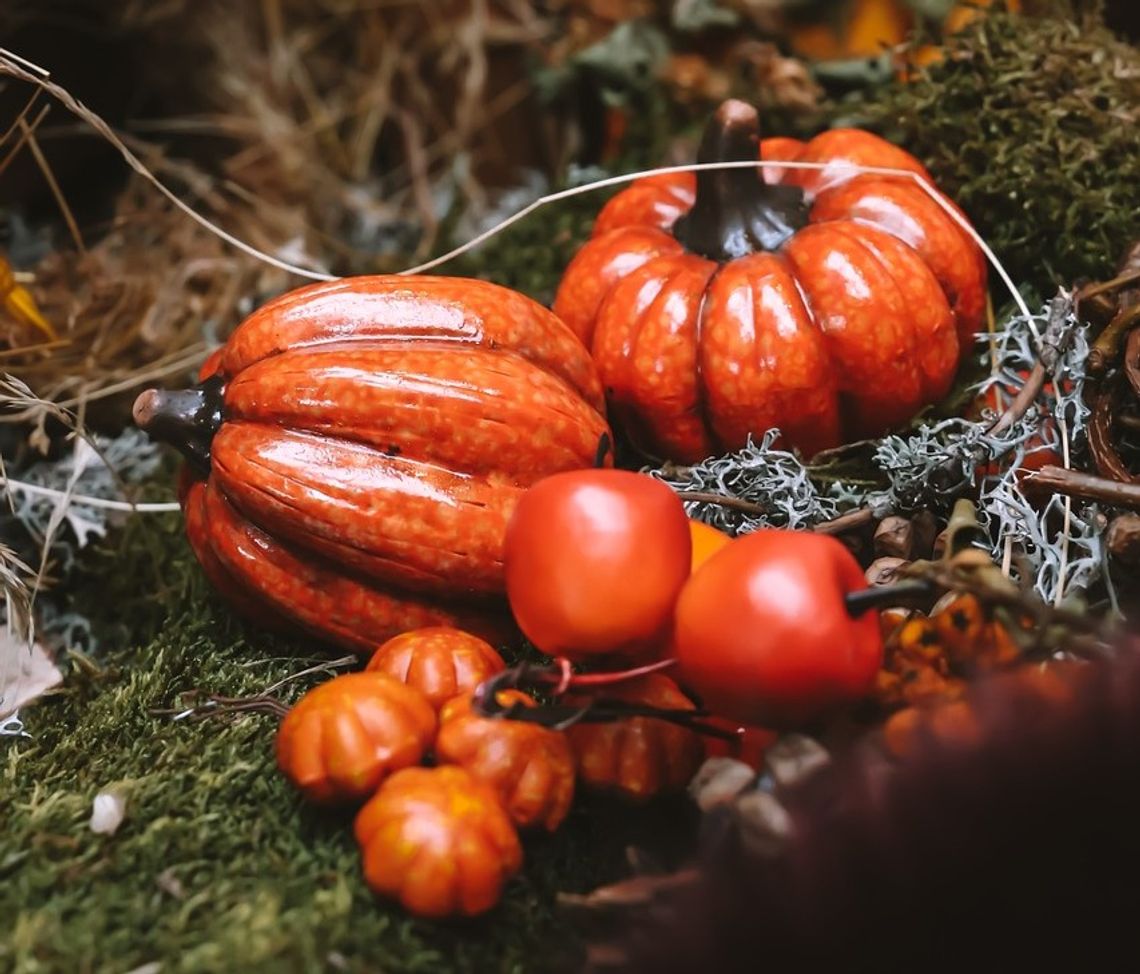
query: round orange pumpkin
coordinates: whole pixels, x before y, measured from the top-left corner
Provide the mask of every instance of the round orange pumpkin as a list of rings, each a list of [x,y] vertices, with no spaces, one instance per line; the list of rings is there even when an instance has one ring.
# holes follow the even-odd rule
[[[436,918],[454,915],[472,916],[488,911],[498,902],[505,882],[522,867],[522,850],[516,831],[494,790],[459,767],[409,768],[392,775],[358,814],[354,823],[355,837],[362,850],[364,878],[375,894],[398,900],[407,910],[419,916]]]
[[[392,638],[377,649],[367,664],[366,671],[385,673],[422,691],[437,712],[449,700],[465,691],[473,689],[486,679],[504,669],[505,664],[501,657],[487,642],[472,634],[449,627],[430,627],[411,631]]]
[[[559,286],[553,310],[590,346],[613,410],[612,415],[651,454],[689,463],[743,446],[748,438],[779,427],[784,444],[810,455],[851,438],[877,436],[908,421],[919,409],[945,396],[982,320],[986,278],[984,256],[968,234],[923,188],[905,176],[857,175],[850,164],[898,169],[930,178],[914,157],[869,132],[847,129],[829,130],[807,142],[760,138],[757,111],[741,101],[727,101],[715,113],[700,148],[698,162],[753,162],[759,158],[823,164],[823,171],[742,168],[659,175],[639,180],[609,201],[597,218],[592,237],[572,259]]]
[[[486,718],[472,712],[470,692],[447,702],[440,714],[440,728],[435,745],[435,754],[439,763],[461,765],[475,777],[495,788],[512,820],[520,827],[540,826],[550,831],[556,830],[568,813],[574,794],[575,769],[573,753],[564,734],[536,724],[506,719]],[[532,708],[536,703],[527,695],[517,691],[502,691],[497,697],[504,707],[516,702]]]
[[[659,719],[638,716],[605,723],[578,723],[568,728],[566,733],[574,752],[579,779],[588,786],[639,802],[660,794],[684,790],[704,758],[704,744],[700,735],[680,725]],[[608,698],[673,710],[696,709],[671,679],[659,674],[651,674],[599,691]],[[584,702],[584,698],[569,697],[568,702]]]
[[[362,653],[408,629],[451,624],[492,635],[486,613],[504,609],[502,551],[507,521],[524,489],[547,475],[594,465],[601,437],[609,435],[601,386],[588,353],[565,325],[533,300],[489,282],[454,278],[374,276],[303,287],[269,302],[243,321],[200,373],[200,383],[189,391],[144,391],[135,404],[135,419],[153,438],[170,441],[188,457],[192,474],[182,494],[190,542],[212,583],[238,610],[259,620],[268,616]]]
[[[436,715],[426,698],[417,690],[381,673],[355,673],[339,675],[309,691],[291,708],[280,725],[275,741],[278,767],[308,800],[327,805],[360,800],[372,794],[388,774],[419,762],[431,744],[437,727]]]

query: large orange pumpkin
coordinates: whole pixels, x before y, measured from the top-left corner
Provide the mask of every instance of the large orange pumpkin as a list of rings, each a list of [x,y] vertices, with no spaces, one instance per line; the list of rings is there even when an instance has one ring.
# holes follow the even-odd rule
[[[946,394],[983,315],[986,273],[983,255],[965,230],[913,180],[904,176],[856,175],[850,164],[898,169],[929,177],[915,158],[873,134],[853,129],[832,129],[804,143],[789,139],[760,140],[758,113],[748,104],[729,100],[718,109],[704,136],[698,159],[701,163],[782,160],[824,164],[818,171],[739,168],[653,176],[635,182],[603,207],[590,239],[566,268],[553,309],[591,348],[614,412],[647,451],[687,463],[743,446],[748,437],[778,426],[787,444],[810,455],[849,438],[880,435]]]
[[[191,461],[181,494],[190,542],[211,581],[236,607],[263,622],[284,622],[364,653],[395,634],[415,628],[450,624],[487,633],[483,609],[500,603],[504,586],[502,554],[506,523],[524,489],[545,475],[593,465],[607,428],[601,386],[587,352],[567,327],[540,305],[503,287],[476,280],[375,275],[304,287],[271,301],[245,320],[203,369],[198,387],[178,392],[147,391],[135,404],[135,420],[154,437],[174,442]]]

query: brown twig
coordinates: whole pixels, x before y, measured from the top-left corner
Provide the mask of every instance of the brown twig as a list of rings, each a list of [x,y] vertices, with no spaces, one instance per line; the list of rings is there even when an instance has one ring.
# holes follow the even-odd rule
[[[1135,396],[1140,397],[1140,327],[1132,331],[1125,344],[1125,351],[1123,365],[1123,372],[1131,387]]]
[[[1133,509],[1140,509],[1140,483],[1125,483],[1048,464],[1025,480],[1026,489],[1040,489],[1086,500],[1099,501],[1117,506]]]
[[[229,697],[210,694],[203,703],[180,708],[152,708],[148,711],[154,715],[168,715],[178,719],[191,719],[200,720],[240,713],[262,713],[282,718],[289,712],[288,706],[275,698],[263,694],[247,697]],[[199,696],[195,690],[182,695],[189,700]]]
[[[1090,349],[1087,362],[1087,369],[1092,374],[1102,374],[1120,357],[1121,345],[1127,333],[1140,322],[1140,302],[1121,309],[1116,313],[1095,341]]]
[[[828,521],[820,522],[812,526],[811,530],[818,533],[834,535],[866,526],[874,521],[873,511],[869,508],[859,508],[845,513]]]
[[[1073,306],[1072,296],[1063,291],[1050,301],[1049,318],[1042,336],[1037,361],[1016,397],[986,432],[991,436],[999,434],[1010,428],[1024,416],[1035,401],[1043,388],[1047,372],[1054,369],[1072,335],[1072,331],[1066,329],[1067,318]]]
[[[770,508],[758,503],[732,496],[702,491],[679,491],[678,495],[683,501],[712,504],[754,515],[763,516],[770,513]]]
[[[1094,401],[1091,415],[1087,428],[1089,450],[1099,473],[1106,478],[1125,483],[1136,481],[1130,472],[1115,447],[1112,437],[1112,431],[1121,403],[1121,387],[1118,381],[1101,391]]]
[[[1077,295],[1078,300],[1083,301],[1105,292],[1115,290],[1132,283],[1140,282],[1140,269],[1134,269],[1118,275],[1107,281],[1086,286]]]
[[[771,513],[770,508],[758,503],[736,497],[701,491],[679,491],[678,496],[684,501],[712,504],[762,517]],[[873,522],[874,514],[870,508],[859,508],[845,513],[833,519],[812,525],[810,529],[816,533],[836,534],[862,527]]]

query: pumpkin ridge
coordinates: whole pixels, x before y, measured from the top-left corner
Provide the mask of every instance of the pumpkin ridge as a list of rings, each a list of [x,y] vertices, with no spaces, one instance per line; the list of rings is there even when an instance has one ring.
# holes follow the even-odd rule
[[[825,338],[837,381],[840,409],[840,420],[845,441],[864,435],[867,420],[862,415],[868,406],[866,381],[859,377],[852,377],[852,363],[843,361],[833,345],[839,341],[821,324],[822,316],[805,285],[812,318]],[[917,397],[921,402],[921,393],[925,380],[914,358],[917,342],[909,323],[905,300],[891,316],[897,325],[894,331],[905,339],[909,354],[894,353],[896,373],[891,380],[910,379],[916,386]],[[885,273],[885,269],[874,252],[867,247],[858,234],[845,233],[840,224],[845,221],[829,221],[811,227],[815,235],[832,234],[843,239],[849,249],[853,248],[873,261],[873,266]],[[808,278],[810,268],[802,268],[800,259],[792,257],[792,263],[798,271],[797,277]],[[875,358],[874,365],[877,372],[893,364],[890,358]],[[881,411],[888,399],[873,399],[869,404]],[[902,393],[894,389],[895,394],[888,402],[898,404]],[[867,371],[866,361],[857,364],[859,371]],[[908,410],[911,415],[919,407],[913,403]],[[893,277],[889,277],[893,287],[899,291]],[[855,350],[861,355],[867,349],[860,347]],[[876,316],[880,323],[883,318],[881,310]],[[881,325],[875,324],[875,334],[879,333]],[[871,329],[865,328],[863,334],[869,334]],[[877,417],[874,425],[881,425]]]
[[[393,558],[387,558],[377,554],[366,547],[338,539],[323,537],[320,544],[311,544],[286,536],[299,549],[311,555],[323,557],[333,564],[333,557],[328,549],[338,550],[350,554],[354,552],[372,561],[385,563],[390,562],[394,568],[422,576],[425,581],[441,581],[444,577],[442,573],[433,573],[420,569],[410,569]],[[290,503],[287,498],[277,497],[258,485],[250,485],[252,489],[299,515],[303,513],[302,509]],[[250,523],[255,523],[246,510],[246,505],[236,498],[228,498],[237,510],[245,514]],[[375,572],[371,573],[358,562],[353,565],[363,573],[362,577],[376,582]],[[412,547],[417,547],[412,542],[395,542]]]
[[[330,633],[339,643],[359,652],[367,652],[379,641],[406,629],[435,625],[463,625],[456,613],[406,592],[389,593],[378,589],[353,575],[340,572],[320,558],[302,559],[290,546],[277,541],[234,509],[221,490],[211,483],[206,492],[207,507],[210,512],[210,544],[221,561],[241,578],[245,579],[270,608],[306,631],[328,638]],[[358,603],[362,597],[367,601],[367,631],[354,629],[347,624],[337,622],[333,606],[348,599]],[[236,568],[222,545],[233,545],[240,555],[242,537],[257,550],[256,558],[264,564],[255,572],[247,554]],[[282,581],[311,580],[300,589],[310,598],[292,598],[269,585],[275,575]],[[313,589],[323,594],[331,587],[337,595],[326,610],[318,612],[311,596]],[[318,580],[309,579],[316,573]]]
[[[423,555],[448,553],[448,546],[379,531],[385,521],[374,511],[363,512],[378,531],[370,540],[361,536],[355,520],[347,527],[325,516],[328,510],[349,508],[360,512],[361,492],[374,493],[381,488],[365,488],[350,481],[339,492],[333,483],[315,483],[307,477],[299,476],[296,467],[279,468],[268,464],[251,452],[230,448],[246,469],[260,471],[283,484],[294,484],[305,497],[301,505],[281,489],[274,489],[254,476],[243,476],[240,468],[230,470],[225,461],[227,450],[220,450],[215,460],[218,475],[233,503],[253,521],[262,523],[304,549],[327,553],[330,547],[350,558],[374,579],[385,576],[385,564],[398,554],[385,555],[375,544],[382,544]],[[368,454],[376,453],[376,462],[404,468],[397,473],[420,483],[422,479],[415,476],[415,468],[423,466],[437,470],[456,480],[468,480],[476,489],[470,498],[450,496],[446,500],[461,519],[463,510],[499,512],[510,503],[506,498],[495,505],[487,494],[517,493],[516,487],[489,485],[477,478],[399,458],[390,457],[362,447]],[[488,593],[498,592],[498,586],[488,575],[495,576],[494,566],[501,565],[501,553],[492,553],[487,564],[462,549],[450,552],[463,561],[467,587]],[[396,563],[400,575],[417,574],[423,579],[443,580],[454,575],[453,570],[440,573],[440,569]],[[241,494],[233,496],[231,486],[241,487]],[[361,558],[381,565],[361,565]],[[320,440],[310,434],[296,434],[301,437]],[[231,424],[231,432],[244,424]],[[482,520],[474,513],[476,526]],[[398,491],[391,491],[397,497],[404,495]],[[395,580],[406,583],[406,576]]]
[[[250,366],[294,348],[308,348],[329,344],[352,344],[391,337],[420,341],[440,340],[492,349],[508,347],[536,366],[561,378],[598,411],[604,410],[604,396],[587,354],[568,323],[531,298],[485,280],[437,276],[367,275],[303,286],[278,297],[257,308],[238,326],[225,347],[223,372],[231,378]],[[414,307],[417,302],[426,306],[427,315]]]
[[[281,362],[292,353],[282,353],[273,365],[255,364],[231,381],[227,389],[227,422],[281,427],[295,433],[325,436],[481,479],[501,473],[515,486],[524,487],[550,472],[589,464],[595,452],[595,437],[608,429],[606,421],[559,376],[543,371],[515,352],[492,352],[472,346],[458,351],[460,356],[433,375],[430,365],[432,350],[373,347],[357,351],[340,348],[326,357],[320,353],[300,352],[288,363]],[[389,417],[382,427],[366,425],[365,418],[378,412]],[[413,408],[409,397],[414,394],[421,401]],[[463,429],[455,430],[456,411]],[[504,454],[516,458],[504,464]]]
[[[828,226],[839,231],[850,240],[856,241],[880,267],[885,278],[891,281],[898,295],[900,308],[905,310],[910,304],[907,293],[897,276],[901,271],[879,248],[873,240],[868,240],[862,235],[851,233],[843,224],[857,221],[827,221]],[[921,253],[906,241],[896,236],[888,230],[875,226],[865,225],[874,233],[882,233],[913,254],[915,261],[925,267],[945,302],[951,328],[955,338],[954,369],[955,373],[961,358],[961,351],[957,339],[957,321],[948,297],[941,283]],[[919,337],[911,328],[905,331],[911,341],[911,348],[907,359],[917,364],[916,373],[921,381],[921,396],[924,400],[934,397],[939,390],[922,364],[923,354]]]

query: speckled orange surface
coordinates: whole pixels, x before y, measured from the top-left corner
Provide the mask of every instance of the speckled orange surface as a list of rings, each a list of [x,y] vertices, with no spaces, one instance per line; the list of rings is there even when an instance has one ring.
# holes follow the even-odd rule
[[[355,819],[354,834],[362,849],[365,880],[375,893],[398,900],[410,911],[421,916],[476,915],[487,911],[498,902],[503,883],[521,867],[523,855],[517,833],[494,790],[455,765],[432,768],[408,768],[393,775],[361,810]]]
[[[765,181],[802,187],[811,206],[810,222],[774,253],[754,254],[719,266],[687,252],[670,233],[675,221],[694,204],[697,180],[693,174],[670,174],[639,181],[610,200],[598,215],[593,236],[568,265],[553,308],[591,347],[615,415],[651,453],[690,463],[743,445],[748,436],[779,426],[785,443],[809,455],[847,439],[881,435],[945,395],[984,313],[986,269],[983,255],[971,238],[921,187],[904,177],[856,174],[850,164],[898,169],[928,177],[922,166],[905,151],[867,132],[836,128],[805,143],[783,138],[760,142],[761,158],[823,163],[824,170],[764,170]]]
[[[553,313],[515,292],[480,280],[379,276],[302,288],[265,305],[246,320],[202,371],[225,378],[223,421],[212,442],[210,479],[187,485],[184,494],[189,539],[210,579],[236,608],[264,624],[290,624],[357,651],[368,651],[394,634],[425,625],[461,625],[492,636],[502,615],[502,545],[507,521],[522,490],[544,475],[593,465],[602,435],[608,435],[601,384],[587,350]]]

